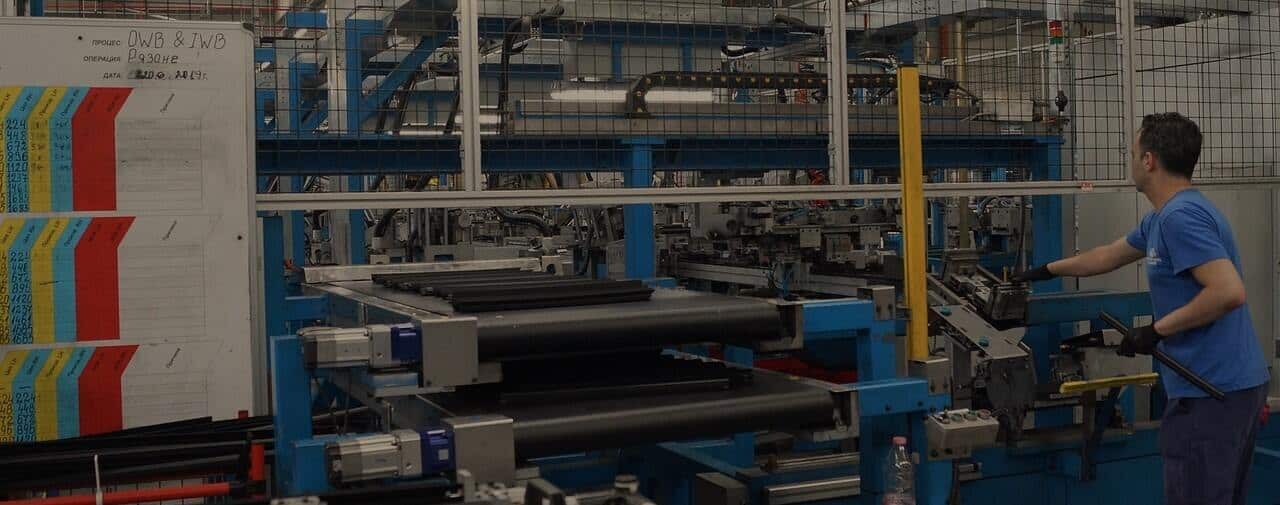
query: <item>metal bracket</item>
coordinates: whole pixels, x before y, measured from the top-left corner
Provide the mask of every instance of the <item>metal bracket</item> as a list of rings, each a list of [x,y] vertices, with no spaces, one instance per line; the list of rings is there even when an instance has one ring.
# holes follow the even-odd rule
[[[425,388],[446,388],[480,383],[481,377],[478,353],[477,320],[472,317],[454,317],[433,319],[415,319],[414,324],[420,332],[422,345],[421,386]]]
[[[442,421],[453,431],[455,445],[456,467],[459,471],[466,470],[479,482],[500,482],[510,484],[514,482],[516,471],[515,462],[514,427],[512,419],[495,415],[446,418]]]
[[[867,416],[891,415],[945,409],[948,397],[944,395],[929,395],[927,381],[916,378],[909,379],[891,379],[856,383],[853,387],[858,394],[859,415]]]
[[[950,394],[952,373],[951,360],[945,357],[932,356],[925,360],[911,360],[908,365],[910,376],[923,379],[927,382],[929,395]]]

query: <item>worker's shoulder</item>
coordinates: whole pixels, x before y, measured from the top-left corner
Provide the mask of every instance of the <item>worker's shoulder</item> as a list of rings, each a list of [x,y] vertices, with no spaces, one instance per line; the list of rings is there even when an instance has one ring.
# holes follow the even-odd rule
[[[1224,229],[1229,229],[1229,225],[1226,219],[1211,201],[1199,195],[1177,198],[1169,203],[1159,214],[1160,228],[1163,234],[1187,234],[1204,235],[1204,237],[1219,236]]]
[[[1184,222],[1189,220],[1202,223],[1217,222],[1223,219],[1223,215],[1212,201],[1196,190],[1190,190],[1179,194],[1168,203],[1161,213],[1163,222],[1177,221]]]

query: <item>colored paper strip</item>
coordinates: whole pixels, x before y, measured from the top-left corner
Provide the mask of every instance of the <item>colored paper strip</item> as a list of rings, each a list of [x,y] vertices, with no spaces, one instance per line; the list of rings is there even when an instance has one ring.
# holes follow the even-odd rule
[[[6,155],[7,199],[6,206],[9,212],[27,212],[29,208],[29,173],[28,162],[29,152],[28,119],[38,100],[43,93],[43,87],[24,87],[13,106],[5,117],[6,139]]]
[[[77,336],[78,341],[119,339],[119,301],[118,248],[133,221],[133,217],[104,217],[93,219],[76,247],[75,260],[76,284]]]
[[[8,251],[9,311],[10,341],[14,344],[33,344],[32,303],[31,250],[48,219],[34,218],[25,221],[15,241]]]
[[[23,350],[10,351],[0,358],[0,443],[14,441],[13,381],[18,375],[29,351]]]
[[[23,226],[23,219],[8,219],[0,222],[0,345],[12,344],[10,320],[10,299],[9,294],[10,290],[8,261],[9,253]]]
[[[53,343],[55,339],[55,314],[53,253],[58,241],[68,222],[68,218],[51,218],[47,223],[30,250],[32,306],[32,334],[35,343]]]
[[[91,88],[73,118],[72,134],[73,204],[75,210],[83,211],[100,210],[116,210],[116,170],[115,119],[131,92],[129,88]]]
[[[66,364],[57,378],[58,419],[57,424],[59,438],[71,438],[80,436],[79,421],[79,379],[85,367],[93,354],[93,348],[84,347],[74,349]]]
[[[29,210],[33,212],[47,212],[52,210],[52,161],[50,141],[50,121],[65,92],[66,87],[47,87],[28,116],[28,182]]]
[[[35,382],[50,352],[47,348],[30,351],[18,374],[13,381],[12,390],[13,397],[14,441],[21,442],[32,442],[36,440],[36,429]]]
[[[73,352],[73,348],[56,348],[50,352],[36,379],[35,386],[35,401],[36,411],[35,420],[37,441],[53,440],[59,438],[58,417],[59,407],[57,381],[59,375]]]
[[[0,87],[0,209],[7,209],[7,168],[6,155],[8,148],[8,124],[7,117],[22,91],[22,87]]]
[[[126,346],[98,347],[90,359],[79,379],[80,394],[79,401],[81,435],[89,435],[121,430],[123,426],[123,413],[121,381],[124,372],[137,349],[137,345]]]
[[[73,211],[72,182],[73,173],[72,166],[72,132],[73,118],[89,89],[85,87],[68,87],[50,123],[50,141],[52,165],[52,206],[54,211],[60,212]]]
[[[90,218],[70,218],[53,252],[53,282],[55,342],[73,342],[77,340],[76,276],[75,265],[76,247],[92,219]]]

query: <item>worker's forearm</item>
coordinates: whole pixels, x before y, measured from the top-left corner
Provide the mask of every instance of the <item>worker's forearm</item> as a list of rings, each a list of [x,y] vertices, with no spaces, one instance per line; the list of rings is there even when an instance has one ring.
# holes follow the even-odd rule
[[[1087,277],[1109,272],[1121,266],[1109,260],[1104,248],[1098,247],[1076,256],[1066,258],[1050,263],[1048,267],[1054,275],[1073,277]]]
[[[1161,335],[1170,336],[1185,331],[1207,325],[1221,318],[1241,305],[1239,299],[1229,294],[1210,289],[1204,289],[1185,305],[1171,312],[1153,324],[1154,329]]]

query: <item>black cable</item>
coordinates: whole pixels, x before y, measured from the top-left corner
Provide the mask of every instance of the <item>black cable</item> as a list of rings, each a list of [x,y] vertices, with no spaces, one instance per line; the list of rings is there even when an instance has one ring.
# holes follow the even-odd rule
[[[460,111],[461,87],[461,78],[460,74],[455,77],[455,82],[454,91],[449,114],[443,129],[443,135],[448,136],[452,134],[456,124],[456,117]]]
[[[1026,241],[1028,208],[1027,205],[1027,198],[1023,195],[1020,199],[1020,226],[1018,238],[1019,244],[1019,249],[1016,264],[1020,272],[1025,272],[1028,268],[1028,258]]]
[[[726,57],[730,57],[730,58],[743,56],[759,52],[764,49],[760,47],[750,46],[743,47],[739,49],[731,49],[726,45],[722,45],[720,48],[721,53]]]
[[[552,21],[562,16],[565,10],[562,5],[557,4],[548,9],[540,9],[532,15],[522,16],[509,24],[505,33],[502,46],[500,63],[499,88],[497,107],[499,114],[506,113],[510,84],[510,62],[511,56],[519,54],[528,46],[515,47],[518,37],[529,32],[535,27],[544,22]]]
[[[381,237],[385,235],[386,231],[394,217],[401,209],[386,209],[374,226],[374,237]],[[429,183],[431,177],[425,174],[422,174],[410,191],[416,192],[424,190]]]

